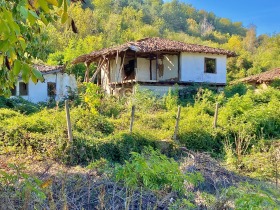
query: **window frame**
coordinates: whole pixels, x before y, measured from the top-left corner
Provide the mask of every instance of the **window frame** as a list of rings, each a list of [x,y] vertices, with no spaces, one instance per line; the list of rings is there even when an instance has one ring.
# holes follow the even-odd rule
[[[217,60],[218,59],[214,58],[205,57],[204,60],[204,73],[211,74],[216,74],[217,72]],[[214,62],[215,68],[214,72],[211,72],[207,71],[208,67],[207,69],[207,60],[213,60],[215,63]]]
[[[47,82],[47,96],[50,97],[56,97],[57,93],[55,92],[57,91],[56,84],[55,82]],[[52,91],[49,87],[51,86],[49,85],[54,85],[51,87],[55,87],[54,88]],[[53,94],[50,93],[53,92]]]
[[[29,92],[29,87],[28,83],[20,82],[19,83],[19,96],[28,96]],[[22,86],[23,85],[25,86],[25,90],[23,93]]]

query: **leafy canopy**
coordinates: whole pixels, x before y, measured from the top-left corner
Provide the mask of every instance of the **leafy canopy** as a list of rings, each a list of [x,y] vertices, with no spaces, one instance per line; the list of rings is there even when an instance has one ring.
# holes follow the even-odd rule
[[[70,4],[70,0],[16,0],[12,1],[6,0],[1,0],[0,5],[0,85],[1,83],[0,91],[0,95],[9,96],[10,94],[10,89],[13,88],[16,81],[19,75],[26,84],[30,79],[35,83],[39,80],[44,80],[40,72],[31,66],[31,61],[35,58],[43,56],[44,52],[42,49],[44,44],[47,40],[43,33],[44,26],[56,21],[60,18],[62,23],[64,23],[68,20],[69,24],[71,24],[73,29],[75,28],[74,22],[68,17],[67,9]]]

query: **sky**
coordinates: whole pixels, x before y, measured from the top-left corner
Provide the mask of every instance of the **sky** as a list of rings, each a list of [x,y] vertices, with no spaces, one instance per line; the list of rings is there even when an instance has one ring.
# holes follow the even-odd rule
[[[181,0],[181,1],[191,5],[195,8],[200,10],[202,9],[208,12],[213,12],[216,16],[220,17],[227,18],[234,22],[242,22],[244,27],[248,27],[251,23],[252,24],[256,25],[257,35],[266,34],[272,35],[276,33],[280,33],[280,0]]]

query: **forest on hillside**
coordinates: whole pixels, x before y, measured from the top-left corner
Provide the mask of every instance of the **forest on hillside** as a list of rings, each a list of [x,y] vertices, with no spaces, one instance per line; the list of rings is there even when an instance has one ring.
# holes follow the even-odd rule
[[[228,81],[269,70],[280,66],[280,35],[276,34],[270,35],[264,34],[256,36],[257,25],[243,26],[242,22],[233,22],[229,19],[225,17],[217,17],[214,13],[196,9],[190,5],[177,0],[173,0],[169,2],[165,2],[161,0],[135,0],[131,1],[125,0],[87,0],[82,3],[71,4],[69,11],[70,18],[67,24],[60,24],[59,22],[54,25],[50,24],[44,28],[44,32],[41,38],[47,40],[47,44],[38,47],[38,58],[49,64],[67,64],[69,72],[82,76],[84,71],[84,65],[71,66],[71,61],[80,55],[88,53],[99,49],[116,45],[146,37],[162,37],[184,42],[189,43],[201,44],[231,50],[236,52],[238,56],[229,60],[228,65]]]

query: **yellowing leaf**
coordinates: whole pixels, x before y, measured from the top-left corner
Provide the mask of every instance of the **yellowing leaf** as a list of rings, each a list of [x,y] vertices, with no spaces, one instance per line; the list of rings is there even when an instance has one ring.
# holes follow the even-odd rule
[[[32,82],[35,84],[37,84],[38,80],[35,75],[32,74],[31,77]]]
[[[65,11],[62,15],[61,19],[61,23],[64,24],[66,21],[68,17],[67,11],[66,13]]]
[[[20,37],[18,38],[20,39],[18,39],[23,50],[27,49],[26,48],[26,44],[27,45],[24,38]]]
[[[47,180],[41,184],[41,188],[45,188],[49,187],[52,183],[52,181],[53,180],[49,179]]]
[[[63,2],[63,0],[58,0],[58,7],[62,7],[61,6]]]
[[[4,60],[4,57],[1,53],[0,55],[0,65],[2,65]]]
[[[28,18],[27,18],[31,25],[33,25],[36,21],[36,19],[31,12],[32,11],[29,11],[28,16]]]
[[[41,8],[47,13],[49,12],[49,8],[46,0],[38,0],[38,2]]]
[[[13,71],[15,75],[18,75],[21,69],[22,64],[21,63],[19,60],[15,60],[13,68]]]
[[[64,13],[67,13],[67,0],[64,0]]]
[[[37,79],[35,80],[39,79],[41,81],[45,80],[44,79],[41,72],[34,68],[32,70],[32,76],[35,75],[33,76]]]
[[[49,22],[48,21],[42,13],[40,16],[42,22],[46,25],[48,25]]]
[[[26,83],[28,83],[29,79],[30,71],[31,69],[29,65],[25,63],[22,65],[22,80]]]
[[[59,5],[57,0],[45,0],[50,4],[51,4],[55,6],[58,6]]]

